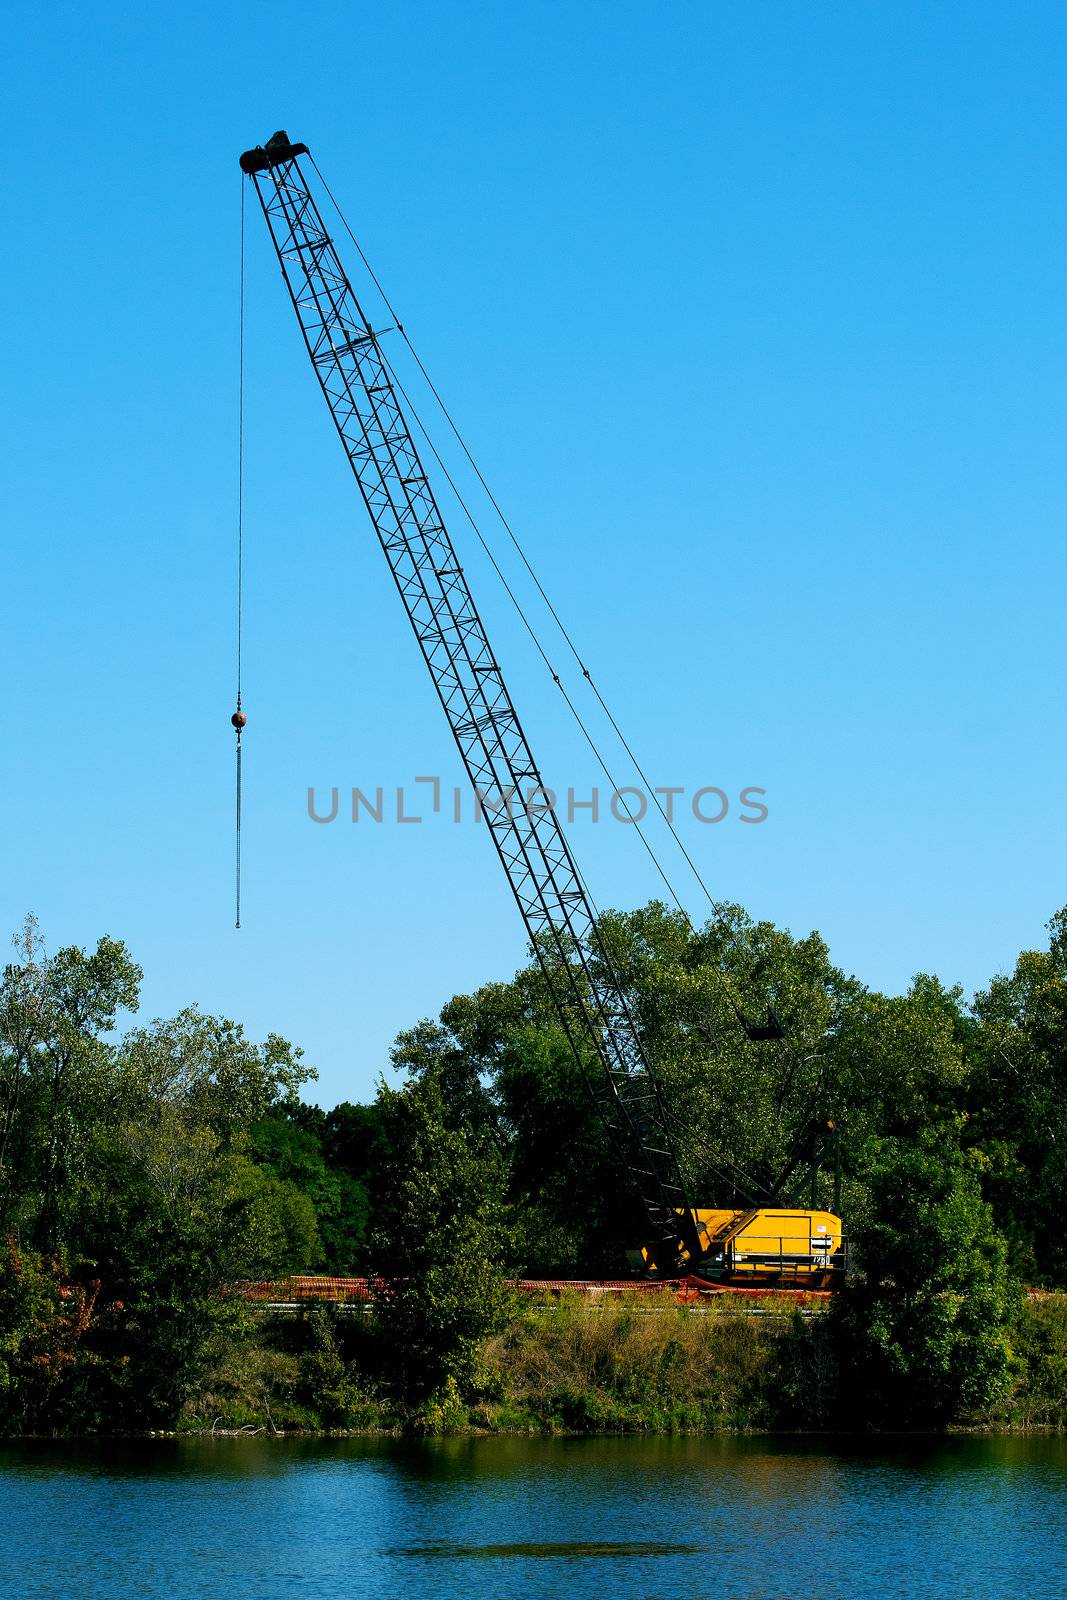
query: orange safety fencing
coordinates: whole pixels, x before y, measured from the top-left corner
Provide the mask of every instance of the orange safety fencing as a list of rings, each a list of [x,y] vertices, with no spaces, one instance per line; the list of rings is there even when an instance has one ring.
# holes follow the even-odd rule
[[[335,1303],[370,1300],[375,1280],[364,1277],[300,1276],[270,1281],[255,1281],[239,1283],[233,1292],[250,1302],[287,1303],[306,1301],[324,1301]]]
[[[734,1296],[749,1299],[787,1297],[792,1304],[827,1301],[831,1296],[830,1290],[768,1286],[741,1287],[710,1282],[693,1275],[668,1280],[620,1280],[566,1279],[512,1280],[511,1287],[520,1293],[557,1295],[567,1292],[577,1292],[588,1296],[673,1293],[679,1303],[686,1304],[711,1296]],[[245,1282],[235,1286],[234,1293],[252,1303],[281,1304],[320,1302],[340,1304],[370,1301],[376,1287],[384,1287],[384,1280],[364,1277],[293,1276],[277,1280]]]

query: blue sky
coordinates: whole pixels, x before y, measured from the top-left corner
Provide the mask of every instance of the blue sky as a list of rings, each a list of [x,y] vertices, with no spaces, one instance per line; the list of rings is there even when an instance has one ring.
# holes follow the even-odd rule
[[[5,473],[3,923],[35,910],[52,945],[123,936],[146,969],[142,1017],[192,1002],[297,1040],[320,1070],[321,1102],[369,1096],[396,1030],[523,960],[523,933],[484,832],[434,817],[415,827],[309,823],[305,789],[460,781],[459,763],[303,353],[259,215],[248,216],[245,927],[232,929],[233,686],[238,153],[281,126],[310,145],[654,780],[767,789],[766,824],[683,822],[683,836],[716,893],[802,933],[818,926],[843,968],[891,991],[923,969],[974,989],[1031,944],[1067,894],[1064,870],[1065,152],[1067,17],[1059,4],[679,3],[252,5],[18,9],[6,22]],[[482,555],[457,518],[453,531],[544,771],[585,788],[596,776]],[[652,870],[625,827],[581,823],[571,837],[600,904],[635,906],[658,889]]]

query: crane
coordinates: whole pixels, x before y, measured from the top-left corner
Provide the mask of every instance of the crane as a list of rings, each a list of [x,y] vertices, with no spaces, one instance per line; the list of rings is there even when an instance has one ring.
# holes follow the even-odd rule
[[[625,1152],[649,1224],[644,1265],[663,1274],[705,1263],[722,1275],[754,1268],[758,1241],[775,1238],[779,1267],[812,1271],[840,1246],[840,1223],[826,1212],[701,1211],[692,1204],[672,1134],[661,1082],[645,1048],[630,999],[603,940],[588,892],[552,805],[529,802],[547,791],[408,424],[380,337],[356,296],[300,165],[309,148],[280,131],[239,158],[256,191],[305,346],[533,948],[559,1019],[600,1116]]]

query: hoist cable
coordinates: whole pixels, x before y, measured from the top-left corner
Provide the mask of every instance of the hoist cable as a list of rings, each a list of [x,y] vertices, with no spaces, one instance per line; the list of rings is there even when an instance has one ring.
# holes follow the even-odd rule
[[[241,928],[241,832],[242,810],[242,730],[246,721],[242,708],[243,586],[244,564],[244,431],[245,409],[244,391],[245,337],[245,185],[242,174],[240,209],[238,372],[238,452],[237,475],[237,608],[236,631],[236,709],[231,718],[236,735],[235,886],[235,928]]]
[[[498,563],[492,550],[437,449],[411,399],[391,363],[379,347],[379,354],[394,385],[404,400],[409,412],[450,487],[457,501],[553,680],[560,692],[574,720],[606,778],[616,793],[621,791],[591,733],[573,702],[522,605]],[[677,894],[640,825],[627,806],[628,816],[675,905],[685,915]]]
[[[308,158],[343,227],[426,384],[581,671],[706,898],[715,922],[730,944],[737,945],[737,935],[694,862],[580,654],[446,404],[414,346],[389,297],[313,156]],[[583,738],[616,795],[621,791],[602,753],[552,663],[527,613],[501,568],[489,544],[396,371],[379,345],[380,357],[476,537],[560,693]],[[626,813],[670,898],[692,934],[697,931],[653,846],[626,802]],[[712,968],[719,986],[743,1026],[749,1025],[734,985],[717,964]]]
[[[493,551],[436,446],[411,398],[385,353],[379,346],[378,352],[392,382],[406,404],[408,411],[449,486],[549,673],[560,692],[575,723],[615,794],[622,792],[600,749],[557,672],[522,604],[501,568]],[[627,802],[627,816],[675,906],[691,932],[695,933],[692,922],[654,848]],[[739,1017],[743,1015],[739,998],[727,976],[716,965],[712,970],[727,999]],[[599,919],[599,914],[588,887],[576,865],[575,870]]]
[[[730,942],[736,942],[736,936],[721,905],[713,896],[599,688],[485,477],[438,389],[434,383],[352,228],[315,161],[310,157],[312,165],[346,232],[414,361],[523,564],[558,628],[570,652],[598,702],[707,900],[715,920]],[[435,449],[423,424],[419,420],[418,425],[484,548],[488,551],[486,543]],[[548,660],[510,587],[505,583],[505,587],[548,666]],[[691,930],[695,932],[692,923],[657,862],[657,869]],[[585,730],[568,696],[563,692],[578,724]],[[490,553],[495,569],[504,583],[503,575]],[[558,675],[553,671],[553,678],[562,689]],[[605,776],[611,777],[601,760]]]

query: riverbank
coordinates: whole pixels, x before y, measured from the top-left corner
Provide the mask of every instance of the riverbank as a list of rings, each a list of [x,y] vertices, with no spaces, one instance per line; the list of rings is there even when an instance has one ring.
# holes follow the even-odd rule
[[[455,1389],[403,1404],[383,1383],[373,1318],[316,1305],[293,1319],[250,1314],[239,1334],[218,1345],[212,1363],[176,1418],[177,1431],[195,1433],[261,1429],[267,1434],[314,1433],[640,1434],[821,1433],[848,1427],[838,1405],[840,1375],[831,1319],[826,1312],[770,1304],[758,1315],[725,1299],[695,1308],[678,1305],[671,1295],[593,1301],[575,1294],[515,1306],[504,1330],[480,1346],[476,1401],[465,1403]],[[1067,1427],[1067,1295],[1047,1295],[1022,1305],[1010,1331],[1010,1387],[994,1407],[963,1419],[964,1427],[989,1432],[1059,1431]]]

